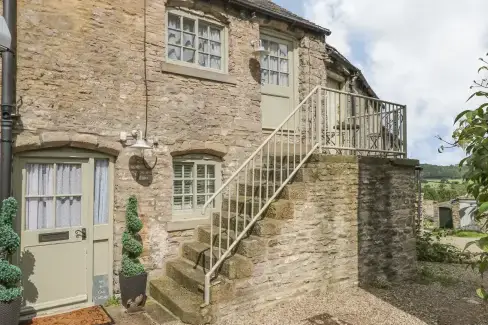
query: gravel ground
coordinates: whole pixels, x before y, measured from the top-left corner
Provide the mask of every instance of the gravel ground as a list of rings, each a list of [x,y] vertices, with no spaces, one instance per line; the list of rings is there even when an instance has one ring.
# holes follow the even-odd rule
[[[326,325],[488,325],[488,306],[480,302],[476,295],[475,291],[480,283],[479,276],[465,266],[433,263],[419,263],[419,278],[414,282],[391,285],[383,284],[377,287],[364,289],[358,288],[346,289],[342,292],[337,292],[313,296],[306,296],[290,301],[284,302],[279,305],[256,312],[233,316],[219,321],[216,325],[313,325],[317,324]],[[139,314],[136,318],[124,317],[116,324],[125,325],[156,325],[145,317]],[[181,322],[168,320],[167,325],[183,325]],[[488,287],[486,279],[484,284]]]

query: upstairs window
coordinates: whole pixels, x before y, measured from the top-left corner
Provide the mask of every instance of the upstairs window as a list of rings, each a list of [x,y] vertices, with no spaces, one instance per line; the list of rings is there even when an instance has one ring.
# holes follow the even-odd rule
[[[189,66],[215,71],[226,72],[225,33],[225,28],[216,24],[180,11],[169,11],[167,17],[167,55],[168,61]]]

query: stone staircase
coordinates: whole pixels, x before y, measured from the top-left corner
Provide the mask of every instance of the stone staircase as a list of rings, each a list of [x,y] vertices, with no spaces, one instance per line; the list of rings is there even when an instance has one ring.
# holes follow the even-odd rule
[[[211,301],[209,306],[204,306],[204,277],[210,266],[210,247],[211,243],[216,247],[213,251],[214,255],[218,257],[219,242],[218,234],[222,231],[220,246],[223,252],[234,240],[236,228],[239,234],[249,223],[252,216],[242,214],[244,210],[250,212],[252,207],[255,214],[266,201],[266,196],[270,197],[280,185],[280,181],[286,179],[293,170],[289,169],[280,172],[279,165],[280,160],[270,156],[268,169],[264,163],[263,168],[257,168],[249,175],[250,181],[239,185],[239,195],[231,195],[231,198],[224,198],[222,204],[222,216],[218,213],[213,213],[213,225],[205,225],[199,226],[194,230],[194,241],[183,243],[180,248],[180,257],[165,262],[165,275],[158,279],[150,281],[150,295],[158,302],[187,324],[206,324],[215,322],[219,313],[218,309],[219,303],[226,302],[235,297],[236,284],[252,275],[254,264],[258,262],[265,256],[267,248],[266,237],[277,235],[287,220],[293,218],[294,210],[293,198],[300,195],[300,182],[303,176],[301,169],[294,177],[292,185],[288,184],[271,204],[257,222],[236,247],[231,256],[224,261],[213,280],[210,293]],[[267,184],[252,184],[252,177],[256,180],[260,178]],[[211,241],[211,227],[213,227],[214,240]],[[227,212],[230,204],[230,211],[239,211],[239,214]],[[227,232],[230,236],[228,243]]]

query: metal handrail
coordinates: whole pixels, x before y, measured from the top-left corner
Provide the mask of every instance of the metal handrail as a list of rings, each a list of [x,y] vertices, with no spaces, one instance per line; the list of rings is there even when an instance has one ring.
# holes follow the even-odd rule
[[[341,153],[343,149],[357,155],[363,152],[374,154],[392,154],[406,158],[406,106],[366,96],[341,91],[317,85],[263,142],[204,204],[202,208],[203,216],[210,211],[210,247],[209,268],[205,274],[204,305],[210,304],[210,290],[212,277],[224,262],[235,250],[242,239],[250,234],[249,232],[273,201],[316,150],[335,150]],[[221,203],[219,215],[214,215],[216,207],[209,209],[210,204],[217,202],[219,196],[223,197],[224,190],[227,190],[227,222],[223,223],[223,199]],[[391,125],[395,125],[395,141],[400,141],[398,146],[390,146]],[[378,137],[374,149],[369,138],[370,132],[378,132]],[[235,217],[235,236],[231,238],[231,221]],[[279,178],[277,172],[277,152],[280,156]],[[274,154],[270,155],[270,149],[274,142]],[[329,145],[329,139],[333,143],[338,141],[340,145]],[[273,181],[269,178],[270,170],[273,174]],[[256,163],[257,158],[262,159],[257,167]],[[256,173],[259,169],[259,180],[256,180]],[[252,180],[248,185],[248,176],[252,176]],[[219,230],[214,238],[214,228]],[[248,198],[248,186],[252,189]],[[243,212],[240,208],[239,203],[243,203]],[[259,186],[258,196],[254,193]],[[283,149],[286,143],[287,148],[286,153]],[[218,222],[218,227],[214,227],[214,222]],[[218,248],[218,256],[213,255]],[[286,165],[282,158],[286,156]],[[262,176],[266,168],[266,177]],[[234,194],[232,186],[236,185]],[[243,175],[244,183],[240,183]],[[247,212],[249,202],[251,206]],[[240,196],[243,188],[244,194]],[[349,121],[347,126],[344,121]],[[362,99],[354,101],[354,98]],[[293,122],[293,128],[289,127]],[[267,155],[264,161],[266,149]],[[293,162],[289,161],[293,156]]]
[[[217,198],[217,197],[239,174],[261,151],[279,131],[283,126],[289,122],[289,121],[302,106],[321,86],[316,86],[304,100],[295,108],[293,112],[288,115],[288,116],[268,137],[254,152],[231,176],[216,192],[205,204],[202,209],[202,215],[204,215],[209,204]]]

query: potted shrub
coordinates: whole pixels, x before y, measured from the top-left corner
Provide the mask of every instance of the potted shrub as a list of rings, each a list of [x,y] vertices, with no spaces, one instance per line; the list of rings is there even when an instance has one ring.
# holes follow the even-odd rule
[[[21,302],[22,289],[20,285],[21,271],[18,267],[13,265],[9,262],[12,256],[20,245],[20,238],[13,228],[13,221],[17,213],[17,201],[13,198],[9,198],[3,201],[0,213],[0,323],[3,325],[17,325],[19,321]]]
[[[121,295],[121,304],[126,307],[129,312],[141,310],[147,299],[146,292],[147,274],[144,269],[144,267],[138,259],[143,250],[141,237],[138,233],[142,228],[142,222],[138,215],[138,203],[135,196],[131,196],[126,207],[126,229],[123,234],[122,239],[123,250],[122,265],[119,275],[119,280]]]

